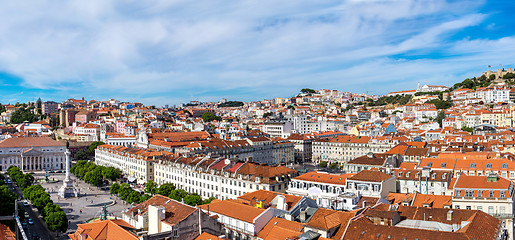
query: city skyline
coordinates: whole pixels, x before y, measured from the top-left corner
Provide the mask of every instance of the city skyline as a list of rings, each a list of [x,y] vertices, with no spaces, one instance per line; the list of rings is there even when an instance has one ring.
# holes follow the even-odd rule
[[[414,89],[418,83],[424,84],[451,85],[468,77],[478,76],[491,65],[491,69],[512,67],[515,54],[515,31],[510,13],[515,7],[511,1],[407,1],[391,2],[373,1],[261,2],[257,3],[183,2],[137,2],[133,3],[94,1],[65,4],[39,0],[30,4],[4,3],[0,10],[2,23],[0,45],[0,103],[30,102],[38,98],[60,101],[70,98],[104,99],[115,98],[124,101],[136,101],[151,105],[180,104],[191,100],[216,101],[222,98],[245,101],[294,96],[301,88],[328,89],[380,95],[397,90]]]

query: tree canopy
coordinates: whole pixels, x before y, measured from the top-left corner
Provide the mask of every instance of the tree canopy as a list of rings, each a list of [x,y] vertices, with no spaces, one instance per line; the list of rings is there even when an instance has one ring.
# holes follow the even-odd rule
[[[228,102],[218,104],[218,107],[240,107],[244,105],[244,103],[240,101],[226,101]]]
[[[316,93],[316,90],[315,90],[308,88],[304,88],[300,90],[301,93],[305,93],[305,94],[309,93],[312,94]]]
[[[21,107],[12,113],[11,119],[11,123],[14,124],[22,123],[25,121],[31,122],[35,122],[39,120],[39,117],[33,113],[33,111],[34,107],[29,107],[27,108],[23,106]]]
[[[202,118],[204,122],[210,122],[214,120],[221,121],[222,119],[221,117],[214,114],[210,112],[206,112],[202,114]]]

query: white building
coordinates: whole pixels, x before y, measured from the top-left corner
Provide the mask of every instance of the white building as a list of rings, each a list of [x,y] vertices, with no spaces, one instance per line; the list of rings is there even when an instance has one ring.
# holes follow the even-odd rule
[[[23,171],[59,170],[63,170],[65,167],[65,162],[66,158],[64,153],[66,148],[65,144],[54,140],[48,137],[16,137],[12,138],[8,138],[0,141],[0,171],[5,171],[11,165],[19,167]]]
[[[438,170],[436,171],[429,168],[425,168],[421,170],[419,169],[398,169],[394,170],[394,175],[397,181],[397,190],[401,193],[411,193],[418,192],[423,194],[440,195],[449,195],[448,192],[449,186],[451,182],[452,176],[452,171],[448,170]]]
[[[297,176],[298,171],[282,166],[270,166],[260,165],[249,162],[238,162],[240,161],[221,158],[214,159],[207,156],[203,157],[185,157],[179,154],[175,154],[162,158],[154,164],[155,176],[155,181],[159,184],[168,183],[172,183],[176,186],[189,192],[197,193],[204,198],[214,197],[220,199],[234,199],[243,194],[261,189],[279,192],[286,192],[287,187],[291,178]]]
[[[514,239],[513,219],[514,215],[514,203],[515,195],[513,182],[494,173],[487,176],[468,176],[464,174],[459,175],[453,187],[454,192],[452,202],[453,200],[453,208],[457,209],[480,210],[499,219],[503,222],[504,227],[508,232],[509,239]]]
[[[386,198],[390,192],[396,192],[396,182],[395,177],[382,172],[369,170],[364,170],[347,179],[347,186],[346,191],[367,197]]]
[[[262,132],[269,134],[272,137],[278,137],[287,138],[291,133],[294,128],[293,127],[293,122],[289,121],[283,121],[279,122],[266,122],[263,126]]]
[[[108,167],[114,167],[120,169],[122,173],[128,176],[129,180],[133,179],[138,181],[139,184],[144,183],[154,179],[153,163],[157,157],[162,156],[165,152],[154,151],[149,149],[131,148],[120,146],[115,146],[106,144],[97,147],[95,151],[95,164]]]
[[[322,172],[313,171],[301,175],[292,179],[289,185],[287,192],[289,194],[304,197],[308,197],[315,200],[320,207],[342,210],[352,210],[354,205],[358,202],[348,202],[340,197],[345,191],[347,178],[351,177],[355,174],[333,174]]]

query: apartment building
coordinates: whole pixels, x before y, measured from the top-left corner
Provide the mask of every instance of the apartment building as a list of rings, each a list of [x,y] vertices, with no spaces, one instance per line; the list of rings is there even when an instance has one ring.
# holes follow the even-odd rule
[[[346,180],[355,174],[335,174],[313,171],[301,175],[291,179],[287,192],[289,194],[304,197],[308,197],[315,200],[320,207],[342,210],[351,210],[357,201],[353,203],[340,197],[346,191]]]
[[[114,167],[120,169],[124,175],[126,175],[130,179],[136,180],[139,184],[154,180],[154,163],[159,158],[166,155],[171,155],[172,153],[161,151],[156,151],[149,149],[145,149],[133,147],[115,146],[106,144],[97,147],[95,151],[95,164],[108,167]]]
[[[41,106],[42,110],[42,114],[47,115],[47,114],[58,113],[59,111],[59,105],[57,102],[49,101],[44,101]]]
[[[204,198],[214,197],[220,199],[233,199],[245,193],[261,189],[279,192],[286,192],[287,187],[290,180],[298,175],[298,171],[282,166],[273,166],[261,165],[250,162],[244,162],[223,158],[212,158],[208,156],[202,156],[188,157],[178,154],[174,154],[162,158],[154,164],[155,176],[155,180],[158,184],[169,183],[174,183],[177,187],[187,191],[197,193]]]
[[[254,138],[246,138],[242,140],[235,140],[233,141],[214,138],[206,141],[193,141],[183,147],[176,148],[175,152],[186,154],[201,154],[227,158],[237,158],[243,160],[248,160],[260,164],[264,164],[275,165],[287,163],[292,163],[294,159],[294,144],[286,140],[276,140],[265,137],[256,137]]]
[[[458,176],[453,187],[453,208],[456,209],[479,210],[484,212],[501,220],[503,224],[503,228],[507,230],[509,238],[507,239],[514,239],[514,227],[513,223],[514,211],[514,203],[515,195],[513,182],[505,178],[499,176],[495,173],[491,173],[486,176],[469,176],[465,174],[462,174]]]
[[[272,137],[276,137],[287,138],[291,133],[294,128],[293,123],[294,122],[288,121],[278,121],[274,122],[266,122],[263,126],[262,130],[263,132],[268,134]]]
[[[452,195],[448,192],[453,174],[452,170],[434,170],[429,167],[426,167],[422,169],[395,169],[393,172],[397,182],[397,190],[401,193],[412,193],[416,192],[425,194],[446,195]]]
[[[313,149],[312,152],[313,158],[313,162],[318,163],[321,161],[336,162],[341,164],[364,155],[370,152],[375,153],[382,153],[386,152],[399,143],[399,141],[382,137],[376,138],[356,136],[348,135],[350,136],[337,136],[332,138],[320,139],[313,141],[312,145]]]
[[[502,228],[499,220],[480,211],[473,210],[435,208],[414,207],[408,206],[399,206],[384,204],[380,204],[370,208],[365,209],[362,213],[351,219],[344,234],[340,239],[430,239],[468,239],[495,240],[506,239],[506,235]]]
[[[347,187],[345,192],[350,192],[362,196],[369,197],[382,198],[386,198],[390,192],[396,192],[396,182],[395,177],[385,173],[378,171],[364,170],[351,177],[346,180]]]

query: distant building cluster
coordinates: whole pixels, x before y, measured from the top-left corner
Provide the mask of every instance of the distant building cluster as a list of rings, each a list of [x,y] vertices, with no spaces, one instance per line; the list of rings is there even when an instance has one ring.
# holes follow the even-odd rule
[[[352,93],[326,89],[304,89],[295,97],[246,102],[231,101],[205,102],[194,101],[178,106],[157,107],[111,99],[106,101],[71,99],[61,102],[41,101],[41,119],[9,125],[9,120],[21,106],[6,104],[1,116],[0,135],[0,170],[4,171],[11,165],[17,166],[25,172],[63,170],[66,146],[74,154],[88,149],[91,143],[102,140],[90,160],[99,165],[118,168],[128,183],[139,185],[152,181],[158,185],[169,184],[205,199],[216,199],[207,204],[194,207],[158,194],[121,212],[121,219],[98,221],[78,225],[76,232],[68,236],[72,239],[100,239],[111,234],[128,239],[387,239],[514,239],[515,159],[515,92],[508,81],[501,80],[507,71],[484,73],[495,80],[482,82],[486,85],[466,88],[419,84],[415,90],[394,91],[384,96]]]

